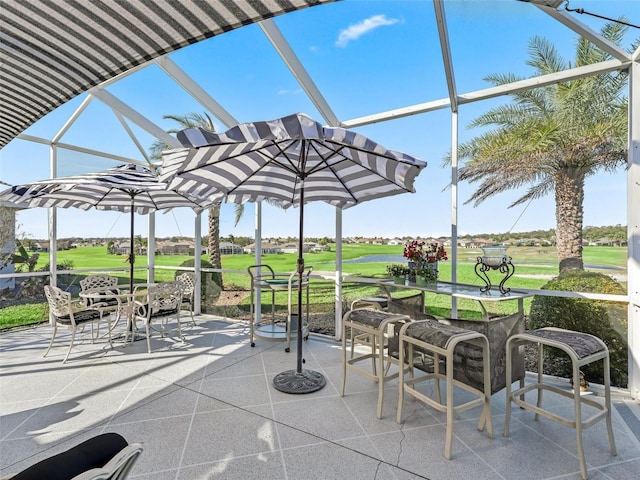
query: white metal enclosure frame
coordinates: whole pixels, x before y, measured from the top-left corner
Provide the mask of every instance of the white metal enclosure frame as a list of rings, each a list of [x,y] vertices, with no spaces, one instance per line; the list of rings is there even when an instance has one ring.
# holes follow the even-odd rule
[[[157,16],[161,10],[174,11],[176,3],[169,0],[153,2],[134,0],[123,3],[132,7],[129,11],[109,11],[106,1],[92,3],[91,10],[76,11],[68,6],[75,2],[26,0],[22,2],[0,0],[0,23],[3,27],[0,49],[4,64],[0,72],[0,101],[3,135],[1,147],[16,138],[50,145],[51,177],[57,176],[57,147],[82,153],[96,155],[124,162],[149,163],[146,152],[131,130],[127,128],[125,120],[172,146],[178,146],[175,138],[105,88],[113,82],[150,65],[156,65],[227,128],[239,121],[207,92],[168,56],[169,52],[206,38],[256,21],[306,95],[320,113],[327,125],[351,128],[447,109],[451,112],[452,152],[457,150],[459,106],[555,83],[611,71],[629,71],[629,143],[627,187],[629,337],[629,390],[636,399],[640,398],[640,214],[640,188],[640,85],[640,49],[631,55],[607,41],[568,12],[543,5],[522,3],[522,8],[538,8],[560,24],[592,42],[612,56],[612,60],[496,87],[464,92],[458,91],[449,44],[449,32],[445,12],[447,5],[444,0],[432,0],[435,14],[448,92],[447,97],[355,118],[341,119],[334,111],[272,18],[279,14],[325,2],[313,0],[211,1],[206,4],[228,22],[206,29],[198,19],[200,13],[195,6],[180,21],[192,34],[168,40],[161,46],[162,28]],[[95,98],[114,111],[140,151],[140,159],[125,158],[108,152],[98,152],[82,146],[62,143],[61,138]],[[111,22],[111,36],[120,35],[124,45],[131,41],[140,51],[140,56],[120,64],[108,64],[117,61],[104,54],[98,55],[98,72],[89,73],[86,61],[92,51],[84,49],[71,57],[60,33],[72,16],[75,27],[83,31],[91,18]],[[38,138],[20,133],[29,125],[57,106],[84,92],[86,96],[81,104],[56,135],[49,139]],[[25,79],[25,65],[46,66],[45,77],[58,79],[61,72],[66,74],[63,80],[47,80],[33,88]],[[452,173],[451,238],[455,246],[458,232],[457,209],[458,205],[455,169],[457,162],[454,154]],[[55,279],[56,212],[51,208],[49,220],[52,258],[51,276]],[[97,31],[90,41],[100,49],[106,48],[107,34]],[[125,18],[153,25],[152,32],[142,32],[129,22],[120,21]],[[336,266],[336,302],[340,302],[341,267]],[[48,36],[54,40],[50,46],[41,43]],[[227,7],[232,3],[240,6],[236,12]],[[450,258],[455,265],[456,252],[454,247]],[[326,5],[315,8],[333,8]],[[340,224],[338,212],[336,223]]]

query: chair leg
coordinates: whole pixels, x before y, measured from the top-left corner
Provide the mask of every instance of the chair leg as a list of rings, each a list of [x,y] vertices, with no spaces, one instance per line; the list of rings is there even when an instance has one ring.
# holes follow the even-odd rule
[[[146,330],[146,337],[147,343],[148,353],[151,353],[150,340],[150,321],[146,321],[148,322],[145,322]],[[132,334],[135,335],[135,333]]]
[[[341,368],[342,378],[340,392],[340,396],[343,397],[345,391],[347,363],[347,347],[346,328],[343,324],[341,341],[342,345],[342,353],[341,351],[342,357]]]
[[[383,402],[385,382],[385,378],[384,378],[386,370],[384,364],[384,347],[381,343],[383,342],[382,338],[377,338],[374,334],[372,340],[373,347],[372,347],[374,358],[377,358],[379,365],[379,369],[380,375],[378,379],[378,397],[377,414],[377,418],[381,419],[382,417]]]
[[[190,303],[189,306],[189,311],[190,313],[192,326],[196,327],[196,322],[194,316],[194,308],[192,303]]]
[[[176,316],[178,335],[182,342],[184,343],[185,341],[184,334],[183,336],[182,330],[179,310],[176,315]]]
[[[69,348],[65,357],[62,363],[66,363],[71,352],[73,345],[76,333],[76,328],[72,328],[72,330]]]
[[[580,385],[580,377],[579,366],[573,361],[573,376],[574,398],[574,417],[576,437],[577,452],[580,466],[581,476],[583,480],[587,480],[587,472],[582,439],[582,428],[583,426],[581,412]]]
[[[446,357],[446,417],[447,415],[446,424],[446,435],[444,456],[448,459],[451,459],[453,437],[454,403],[453,367],[453,351],[448,351]]]
[[[612,428],[611,411],[610,386],[610,360],[608,356],[603,359],[604,369],[605,391],[605,406],[607,410],[606,420],[606,424],[608,433],[608,437],[612,456],[616,456],[617,454],[613,432]]]
[[[396,422],[401,425],[402,421],[402,414],[404,398],[404,386],[405,364],[406,361],[406,370],[413,372],[413,353],[411,349],[409,351],[409,357],[405,352],[405,346],[403,341],[400,338],[398,347],[400,370],[398,378],[398,400],[396,416]],[[410,378],[414,378],[412,374]]]
[[[91,323],[91,341],[93,345],[98,338],[99,338],[100,334],[100,325],[103,319],[104,314],[104,310],[100,309],[100,318],[98,322],[97,322],[95,326],[96,330],[94,335],[94,325],[95,324]]]
[[[52,337],[48,347],[46,351],[43,356],[44,357],[46,357],[48,354],[54,342],[57,332],[57,323],[54,323]]]
[[[515,347],[513,347],[510,340],[507,340],[506,346],[505,369],[505,382],[506,384],[505,389],[506,393],[505,416],[503,430],[503,437],[509,437],[509,427],[511,415],[511,396],[512,382],[511,359],[511,349]]]
[[[111,349],[113,349],[113,346],[111,333],[112,329],[111,320],[111,314],[109,314],[107,321],[107,331],[109,344]]]

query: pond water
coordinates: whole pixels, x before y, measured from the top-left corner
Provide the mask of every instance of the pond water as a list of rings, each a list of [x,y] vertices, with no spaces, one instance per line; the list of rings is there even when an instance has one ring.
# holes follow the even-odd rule
[[[378,263],[382,262],[387,263],[406,263],[406,259],[400,254],[392,255],[394,254],[377,254],[375,255],[368,255],[352,259],[347,260],[343,260],[342,264],[361,263]],[[336,262],[333,261],[329,262],[320,262],[326,264],[333,264]]]

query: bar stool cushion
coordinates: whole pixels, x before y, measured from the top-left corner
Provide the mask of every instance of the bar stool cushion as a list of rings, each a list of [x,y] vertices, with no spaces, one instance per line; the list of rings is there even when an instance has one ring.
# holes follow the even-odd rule
[[[446,349],[451,339],[457,335],[468,332],[469,331],[455,326],[445,324],[432,320],[425,320],[427,321],[415,322],[408,326],[404,335],[423,341],[425,343]]]
[[[368,308],[364,308],[362,309],[356,309],[351,311],[349,317],[349,322],[356,323],[374,329],[378,329],[382,323],[390,318],[390,314],[382,311]]]
[[[573,331],[550,328],[543,328],[526,332],[526,336],[555,341],[562,343],[571,348],[579,359],[582,359],[606,349],[605,344],[599,339],[591,335]]]

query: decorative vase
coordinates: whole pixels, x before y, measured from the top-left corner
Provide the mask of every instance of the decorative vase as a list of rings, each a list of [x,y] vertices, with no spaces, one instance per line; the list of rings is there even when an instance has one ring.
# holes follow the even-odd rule
[[[437,262],[423,263],[422,269],[427,270],[431,270],[431,274],[427,276],[419,275],[417,276],[416,285],[425,287],[433,284],[437,281],[438,275]]]
[[[475,268],[475,272],[480,279],[485,283],[485,286],[480,288],[481,293],[485,293],[492,289],[496,285],[492,285],[491,281],[487,273],[493,270],[498,272],[504,276],[497,287],[502,295],[509,293],[510,289],[504,287],[505,282],[513,275],[515,268],[512,263],[512,258],[506,253],[508,247],[494,246],[492,247],[482,247],[483,255],[477,258],[477,262]]]
[[[408,266],[409,270],[408,279],[409,283],[416,283],[416,269],[417,265],[416,262],[410,261],[408,261]]]
[[[405,283],[405,276],[395,276],[394,275],[393,280],[395,284],[404,285]]]

